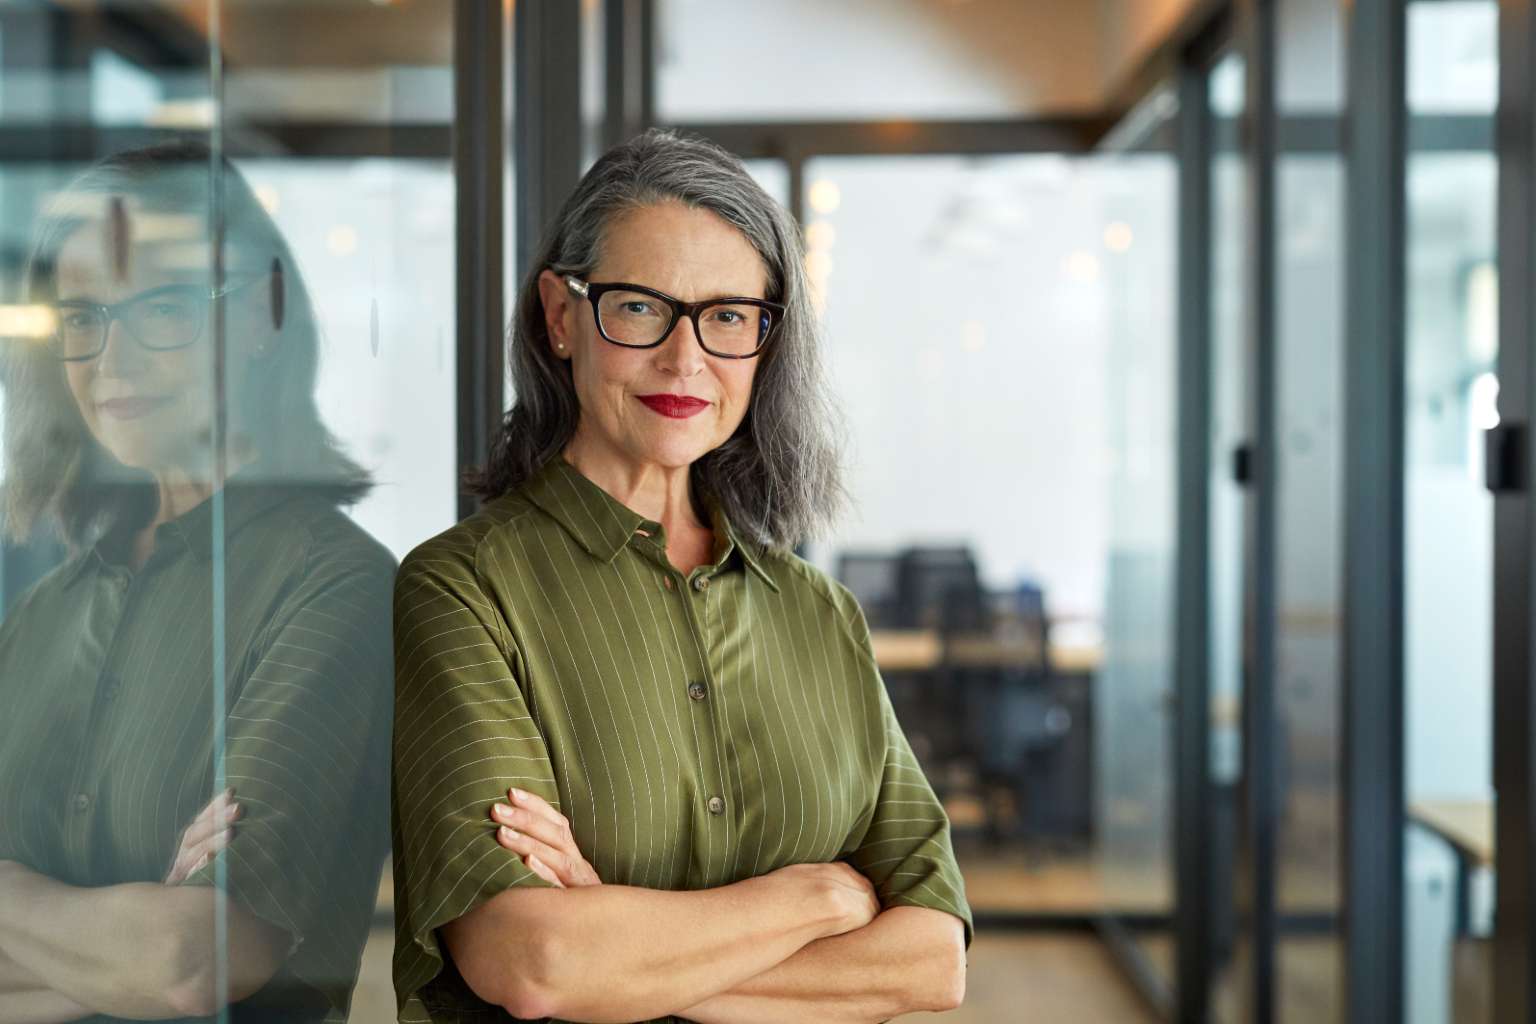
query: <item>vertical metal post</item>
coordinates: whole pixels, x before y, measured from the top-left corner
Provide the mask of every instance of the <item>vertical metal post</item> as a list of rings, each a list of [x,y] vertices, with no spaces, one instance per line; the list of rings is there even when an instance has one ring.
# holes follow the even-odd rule
[[[1178,451],[1175,661],[1176,712],[1174,726],[1175,774],[1174,814],[1176,971],[1174,993],[1174,1019],[1182,1024],[1205,1024],[1208,1013],[1213,929],[1212,844],[1210,764],[1209,547],[1211,400],[1210,308],[1211,252],[1211,139],[1206,72],[1186,60],[1178,69],[1179,114],[1177,128],[1179,169],[1177,427]]]
[[[1402,0],[1357,0],[1346,6],[1348,83],[1347,120],[1346,346],[1344,356],[1345,494],[1342,674],[1342,863],[1345,976],[1344,1018],[1356,1024],[1396,1024],[1403,1019],[1404,743],[1403,629],[1405,340],[1404,333],[1406,102],[1406,14]]]
[[[655,124],[655,9],[654,0],[605,0],[605,116],[603,142],[605,148],[618,144]]]
[[[454,7],[454,103],[453,154],[455,179],[457,464],[460,480],[469,468],[483,465],[503,412],[505,312],[504,290],[503,183],[505,153],[503,77],[503,5],[479,0],[456,0]],[[474,511],[475,498],[461,493],[458,508],[461,517]]]
[[[515,93],[516,222],[515,269],[520,276],[527,271],[543,233],[579,179],[581,166],[581,4],[523,2],[515,4]]]
[[[1276,901],[1276,831],[1279,809],[1275,763],[1277,728],[1276,687],[1277,416],[1276,301],[1276,0],[1242,0],[1240,25],[1247,59],[1249,186],[1251,201],[1249,293],[1252,297],[1248,341],[1248,489],[1245,502],[1244,609],[1246,638],[1243,725],[1244,772],[1239,886],[1249,942],[1248,996],[1250,1024],[1270,1024],[1275,1019]]]
[[[1498,366],[1500,427],[1511,456],[1509,477],[1501,482],[1495,496],[1494,623],[1494,785],[1497,793],[1495,833],[1496,908],[1494,924],[1493,1019],[1500,1022],[1536,1022],[1536,943],[1533,939],[1533,912],[1536,908],[1536,753],[1531,745],[1536,729],[1533,599],[1536,583],[1532,539],[1536,526],[1529,488],[1536,477],[1536,447],[1528,438],[1533,388],[1531,348],[1536,334],[1536,114],[1536,22],[1530,0],[1499,0],[1500,90],[1497,121],[1499,179],[1498,260],[1500,277]]]

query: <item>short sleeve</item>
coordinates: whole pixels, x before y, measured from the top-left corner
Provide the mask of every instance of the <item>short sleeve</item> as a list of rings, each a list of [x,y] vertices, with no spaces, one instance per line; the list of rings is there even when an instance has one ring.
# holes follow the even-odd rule
[[[437,930],[512,886],[550,886],[496,841],[488,810],[514,786],[527,789],[558,807],[560,802],[545,741],[537,729],[516,676],[519,660],[473,570],[462,557],[439,558],[419,551],[406,559],[395,586],[396,701],[393,765],[394,853],[397,929],[394,972],[402,1019],[428,1019],[431,1006],[473,998],[442,950]]]
[[[386,783],[391,679],[388,633],[388,600],[392,563],[381,551],[374,563],[308,568],[279,606],[225,715],[224,776],[243,812],[219,865],[210,865],[188,877],[188,884],[216,884],[222,871],[225,890],[250,912],[286,931],[292,940],[285,965],[260,998],[302,1006],[323,998],[330,1019],[346,1012],[371,920],[380,871],[388,846]]]
[[[954,915],[963,922],[966,948],[971,944],[974,928],[972,914],[965,897],[963,880],[954,854],[948,817],[921,768],[900,725],[875,664],[867,624],[855,603],[851,629],[866,655],[870,679],[865,683],[876,692],[883,724],[883,757],[878,773],[878,790],[867,827],[847,860],[873,883],[883,908],[901,905],[938,909]]]

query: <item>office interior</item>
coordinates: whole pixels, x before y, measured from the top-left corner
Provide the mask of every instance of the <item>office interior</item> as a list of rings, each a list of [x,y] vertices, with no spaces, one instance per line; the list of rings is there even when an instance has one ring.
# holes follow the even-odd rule
[[[1532,749],[1533,445],[1525,439],[1536,360],[1536,20],[1521,0],[504,0],[5,0],[0,10],[0,335],[20,346],[44,329],[21,291],[34,221],[50,197],[94,159],[164,139],[194,139],[234,162],[290,245],[317,309],[323,343],[316,399],[330,428],[377,483],[349,514],[398,558],[475,508],[457,481],[479,462],[509,400],[502,344],[516,286],[549,216],[603,149],[653,125],[718,140],[798,219],[846,428],[853,513],[800,551],[859,597],[891,702],[947,811],[977,926],[966,1001],[952,1021],[1492,1022],[1535,1019],[1536,749]],[[350,1019],[394,1020],[388,869]],[[69,551],[45,533],[0,549],[0,606],[8,610]]]

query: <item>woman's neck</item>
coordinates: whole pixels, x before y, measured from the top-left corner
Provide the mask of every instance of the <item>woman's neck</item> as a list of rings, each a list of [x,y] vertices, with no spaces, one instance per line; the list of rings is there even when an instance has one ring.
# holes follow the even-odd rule
[[[156,528],[162,524],[177,519],[213,496],[237,470],[252,461],[247,457],[236,457],[232,453],[221,476],[186,469],[182,467],[170,467],[153,472],[157,493],[157,506],[155,515],[135,537],[132,549],[132,561],[135,569],[141,567],[153,553]]]
[[[638,463],[613,453],[603,452],[584,442],[578,433],[561,455],[584,476],[629,509],[662,525],[667,541],[667,555],[672,564],[685,574],[710,560],[714,544],[712,527],[700,519],[694,506],[689,467],[672,467]]]

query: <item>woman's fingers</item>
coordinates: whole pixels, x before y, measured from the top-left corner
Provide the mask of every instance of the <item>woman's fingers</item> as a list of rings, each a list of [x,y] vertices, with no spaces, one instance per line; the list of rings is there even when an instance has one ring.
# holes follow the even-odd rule
[[[573,856],[559,848],[541,842],[527,834],[503,826],[497,829],[497,841],[505,848],[520,855],[531,868],[535,859],[559,878],[563,887],[575,887],[602,884],[595,872],[579,854]]]
[[[549,822],[554,826],[569,834],[569,820],[543,798],[531,792],[511,787],[508,791],[509,802],[515,806]]]
[[[196,816],[183,833],[180,845],[182,849],[199,844],[212,835],[224,829],[240,816],[241,806],[233,801],[233,790],[227,789],[215,796]]]
[[[543,844],[570,855],[581,856],[569,827],[564,818],[537,811],[529,807],[515,807],[505,803],[498,803],[493,806],[491,816],[498,824],[532,836]]]
[[[557,887],[562,888],[566,887],[557,874],[535,856],[530,856],[524,860],[531,869]]]
[[[183,847],[165,880],[166,884],[179,884],[192,874],[199,870],[228,845],[233,835],[233,827],[228,827],[207,837],[199,843]]]
[[[178,884],[229,843],[233,824],[242,814],[242,807],[233,801],[234,789],[227,788],[212,799],[198,814],[182,833],[178,848],[166,877],[166,884]]]

